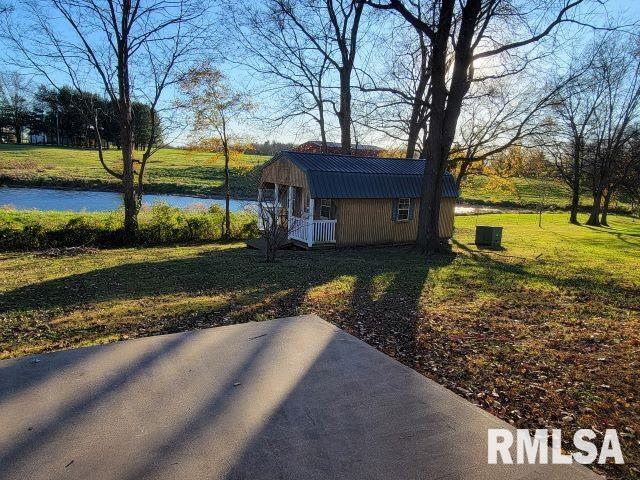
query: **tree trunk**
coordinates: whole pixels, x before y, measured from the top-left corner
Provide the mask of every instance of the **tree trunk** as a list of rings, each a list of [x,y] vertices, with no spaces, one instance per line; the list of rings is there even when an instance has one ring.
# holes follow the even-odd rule
[[[341,146],[343,154],[347,155],[351,155],[351,99],[350,80],[351,68],[344,66],[340,71],[340,108],[338,113],[338,117],[341,134]]]
[[[590,215],[586,223],[587,225],[594,226],[600,226],[600,214],[602,199],[602,191],[600,190],[593,196],[593,203]]]
[[[126,136],[129,132],[127,125],[127,118],[130,118],[130,108],[127,110],[127,102],[121,102],[122,108],[124,109],[120,116],[122,123],[121,129],[122,141],[123,176],[122,180],[124,208],[125,212],[124,229],[125,242],[130,243],[134,241],[136,237],[138,228],[137,216],[139,208],[139,200],[136,194],[134,183],[133,152],[130,140]]]
[[[428,67],[427,60],[428,56],[422,34],[420,35],[421,57],[421,62],[420,79],[413,100],[412,110],[409,122],[408,131],[407,147],[406,158],[414,158],[418,139],[420,132],[426,121],[423,111],[425,100],[424,96],[428,85]]]
[[[577,186],[574,182],[572,185],[572,199],[570,213],[570,220],[569,220],[571,224],[578,224],[578,218],[577,218],[579,206],[579,194],[580,196],[579,183]],[[575,183],[575,178],[574,181]]]
[[[437,31],[431,42],[432,48],[430,63],[431,81],[431,107],[426,152],[425,174],[423,178],[417,244],[426,253],[436,252],[440,247],[439,230],[438,225],[442,191],[442,181],[447,165],[463,100],[470,86],[469,67],[472,62],[472,44],[474,30],[482,4],[480,0],[469,0],[464,9],[457,38],[455,57],[449,88],[447,88],[448,67],[447,66],[448,46],[454,14],[455,0],[446,0],[441,3]]]
[[[223,235],[225,239],[230,239],[231,235],[230,207],[230,194],[229,171],[229,153],[226,143],[224,147],[225,163],[225,231]]]
[[[14,128],[16,138],[16,142],[17,144],[21,144],[22,142],[22,128],[23,127],[15,125]]]
[[[410,121],[408,134],[406,154],[406,158],[414,158],[418,139],[420,131],[419,125],[417,123],[413,118],[413,113]]]
[[[607,218],[610,205],[610,201],[613,193],[611,189],[608,189],[604,197],[604,201],[601,213],[601,219],[600,221],[601,225],[605,226],[609,226],[608,223]]]
[[[325,123],[324,114],[324,108],[322,102],[322,98],[318,103],[319,117],[319,121],[318,121],[320,129],[321,141],[321,150],[323,153],[327,153],[327,143]]]
[[[425,167],[425,173],[422,184],[421,202],[419,214],[419,226],[417,238],[417,247],[424,253],[431,253],[437,251],[439,247],[439,241],[438,222],[440,207],[440,202],[442,187],[442,175],[438,173],[439,157],[429,154]]]
[[[460,188],[462,181],[465,177],[468,170],[472,163],[468,160],[462,160],[460,167],[460,169],[456,178],[456,185],[458,189]]]
[[[134,177],[132,131],[133,117],[130,93],[130,82],[128,69],[129,51],[128,38],[125,34],[120,40],[118,46],[118,90],[119,96],[118,100],[120,123],[120,137],[123,166],[123,175],[122,180],[125,215],[124,222],[124,239],[126,243],[133,243],[137,235],[138,227],[137,217],[140,205],[134,182]],[[124,1],[121,14],[123,19],[129,19],[131,4],[129,0]]]
[[[581,148],[581,139],[579,138],[574,139],[573,164],[573,173],[571,186],[572,190],[572,198],[570,214],[570,223],[574,224],[578,224],[578,220],[577,216],[579,207],[580,193],[580,184],[581,164],[580,160]]]

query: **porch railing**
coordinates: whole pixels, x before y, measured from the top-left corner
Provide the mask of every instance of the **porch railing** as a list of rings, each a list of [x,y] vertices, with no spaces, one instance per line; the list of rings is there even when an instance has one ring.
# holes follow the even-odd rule
[[[289,238],[297,240],[307,244],[310,246],[315,243],[335,243],[335,232],[336,220],[314,220],[292,216],[289,218]]]

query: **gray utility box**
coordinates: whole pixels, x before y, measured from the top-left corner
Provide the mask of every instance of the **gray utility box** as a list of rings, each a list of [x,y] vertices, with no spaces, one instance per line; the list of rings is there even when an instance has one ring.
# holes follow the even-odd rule
[[[504,229],[501,227],[483,226],[476,226],[475,240],[475,244],[481,246],[487,246],[497,248],[501,247],[502,230]]]

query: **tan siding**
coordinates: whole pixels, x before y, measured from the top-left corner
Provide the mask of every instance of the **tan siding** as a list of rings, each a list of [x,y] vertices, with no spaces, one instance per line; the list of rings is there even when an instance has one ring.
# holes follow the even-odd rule
[[[456,199],[452,198],[443,198],[441,204],[441,209],[439,219],[439,234],[441,238],[451,238],[453,235],[454,229],[455,207]]]
[[[287,159],[282,159],[267,165],[263,169],[261,177],[262,183],[277,183],[283,185],[290,185],[308,190],[307,183],[305,174],[295,165]]]
[[[336,199],[336,220],[336,242],[338,246],[410,243],[415,242],[417,235],[419,200],[415,199],[416,203],[413,219],[405,222],[393,222],[392,217],[393,199]],[[440,216],[439,230],[441,238],[451,238],[453,231],[455,199],[443,199]]]

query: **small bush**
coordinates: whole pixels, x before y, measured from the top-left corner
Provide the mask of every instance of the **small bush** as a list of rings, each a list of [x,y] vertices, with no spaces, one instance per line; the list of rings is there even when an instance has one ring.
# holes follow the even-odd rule
[[[140,240],[146,244],[158,244],[173,243],[182,241],[182,230],[186,225],[183,212],[179,209],[172,207],[165,203],[159,203],[153,205],[149,214],[143,215],[140,224]]]
[[[50,241],[56,246],[82,246],[99,244],[102,237],[106,232],[105,226],[96,221],[92,218],[87,216],[77,216],[70,219],[63,228],[50,232]]]
[[[19,238],[29,249],[35,249],[45,247],[47,246],[46,232],[44,226],[40,224],[36,223],[24,225]]]

